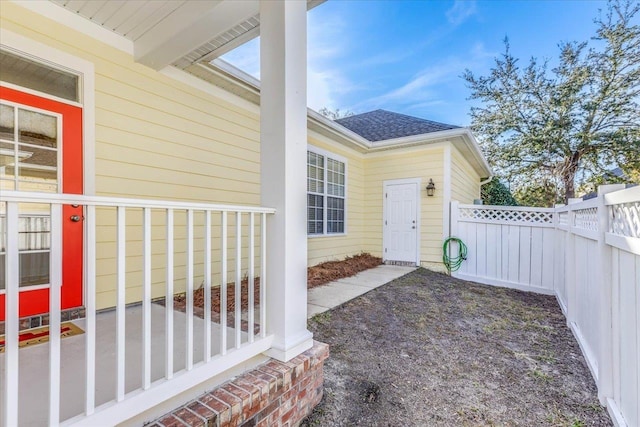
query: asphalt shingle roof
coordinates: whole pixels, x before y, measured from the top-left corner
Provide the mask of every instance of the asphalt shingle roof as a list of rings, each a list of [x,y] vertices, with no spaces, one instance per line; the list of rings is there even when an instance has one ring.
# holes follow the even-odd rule
[[[379,109],[374,111],[351,116],[335,120],[339,124],[359,135],[372,142],[423,134],[459,128],[458,126],[450,125]]]

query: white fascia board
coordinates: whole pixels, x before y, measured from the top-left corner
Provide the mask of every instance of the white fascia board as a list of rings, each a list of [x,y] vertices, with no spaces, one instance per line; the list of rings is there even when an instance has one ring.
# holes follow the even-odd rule
[[[216,36],[223,33],[238,24],[258,14],[259,10],[259,4],[258,0],[234,1],[196,1],[186,2],[179,8],[157,25],[136,40],[134,44],[134,56],[136,61],[157,70],[161,69],[177,60],[206,43]]]
[[[315,111],[310,108],[307,108],[307,114],[310,121],[314,122],[325,130],[342,137],[345,138],[362,151],[363,148],[366,151],[370,150],[372,146],[371,142],[361,136],[338,124]]]
[[[35,13],[42,15],[58,23],[73,29],[109,45],[126,53],[133,55],[134,49],[134,43],[130,40],[94,23],[87,19],[48,0],[11,0],[16,4]]]
[[[379,141],[372,143],[372,150],[375,151],[418,144],[427,144],[465,135],[469,130],[465,128],[456,128],[447,130],[415,135]]]
[[[210,61],[210,65],[214,66],[243,82],[254,87],[255,89],[260,90],[260,80],[238,68],[228,62],[218,58],[215,59]]]

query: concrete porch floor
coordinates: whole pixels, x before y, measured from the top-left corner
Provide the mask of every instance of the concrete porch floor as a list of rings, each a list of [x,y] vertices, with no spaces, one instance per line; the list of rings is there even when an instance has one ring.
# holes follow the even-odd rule
[[[19,352],[19,424],[23,427],[48,425],[49,347],[46,343],[22,348]],[[60,413],[62,421],[82,413],[85,399],[85,333],[61,339],[61,368]],[[115,310],[97,314],[96,341],[96,407],[115,399],[116,391],[116,321]],[[142,306],[134,306],[126,309],[125,393],[142,388]],[[151,337],[151,382],[164,377],[165,363],[165,307],[157,304],[152,304]],[[185,368],[186,314],[174,310],[174,373]],[[193,364],[203,361],[204,343],[202,338],[204,334],[204,320],[194,316]],[[212,356],[219,353],[220,325],[213,323],[211,328],[212,340]],[[235,347],[235,334],[233,328],[227,328],[227,348]],[[0,378],[4,379],[4,352],[0,357]],[[85,330],[85,321],[82,319],[71,322]],[[246,342],[247,336],[243,331],[242,342]],[[0,401],[0,416],[3,410]]]
[[[26,427],[46,425],[48,419],[49,347],[46,343],[22,348],[19,352],[19,391],[20,395],[19,424]],[[308,318],[328,310],[413,271],[415,267],[383,265],[348,278],[338,280],[310,290],[308,294]],[[85,333],[61,340],[61,375],[60,406],[61,422],[83,412],[85,391]],[[96,361],[96,407],[116,398],[116,321],[115,310],[97,314]],[[142,306],[133,306],[126,309],[125,393],[142,388]],[[151,338],[151,382],[164,378],[165,354],[165,307],[157,304],[152,304]],[[185,368],[185,358],[186,314],[174,310],[174,373]],[[204,320],[194,315],[193,327],[194,331],[193,350],[195,364],[203,360]],[[220,324],[212,323],[212,356],[219,353]],[[227,348],[235,347],[235,329],[228,327],[227,332]],[[0,383],[4,378],[4,353],[0,357]],[[80,319],[71,322],[85,330],[85,320]],[[244,343],[248,337],[244,331],[241,336]],[[0,417],[4,411],[0,400]],[[242,320],[247,320],[244,312]]]

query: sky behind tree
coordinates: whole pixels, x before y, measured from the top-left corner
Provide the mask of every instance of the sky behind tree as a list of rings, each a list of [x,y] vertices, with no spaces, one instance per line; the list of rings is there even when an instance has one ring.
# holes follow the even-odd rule
[[[606,2],[599,0],[497,0],[369,1],[330,0],[308,12],[308,105],[316,111],[323,107],[362,113],[379,108],[466,127],[470,124],[469,112],[472,102],[467,100],[470,93],[461,76],[466,68],[478,75],[487,75],[495,58],[504,52],[504,38],[508,37],[513,55],[525,66],[531,57],[549,60],[553,66],[559,54],[558,43],[562,41],[588,41],[595,33],[596,26],[593,22],[600,10],[606,11]],[[254,40],[222,57],[248,73],[259,78],[259,39]]]

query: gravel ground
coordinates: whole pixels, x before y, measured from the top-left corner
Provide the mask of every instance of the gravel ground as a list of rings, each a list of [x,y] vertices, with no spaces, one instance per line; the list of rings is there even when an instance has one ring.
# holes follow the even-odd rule
[[[612,426],[607,413],[599,404],[595,384],[554,297],[475,284],[454,279],[442,274],[420,269],[330,311],[318,315],[310,320],[309,327],[316,339],[331,345],[331,356],[325,363],[325,391],[323,400],[301,425],[308,426]]]

